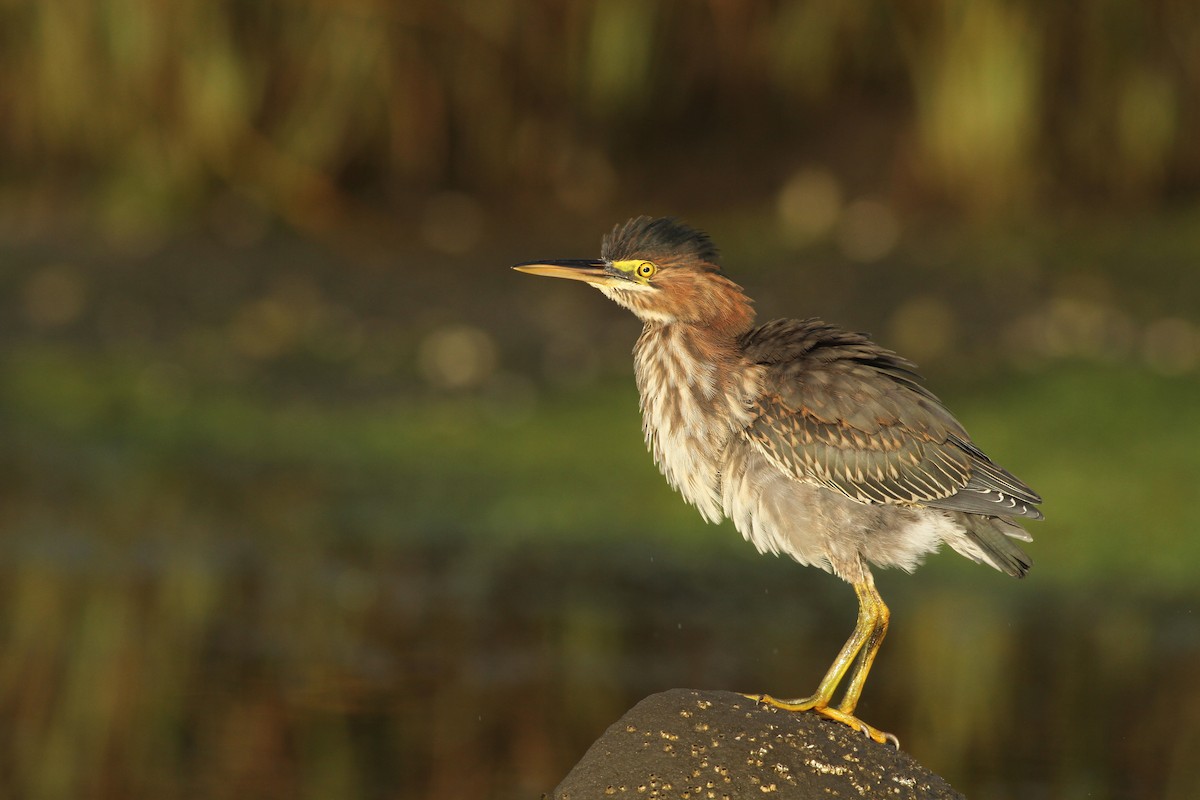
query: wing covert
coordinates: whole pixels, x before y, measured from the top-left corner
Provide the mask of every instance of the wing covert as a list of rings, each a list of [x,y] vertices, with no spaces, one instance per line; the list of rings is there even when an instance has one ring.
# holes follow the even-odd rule
[[[834,489],[859,502],[928,506],[985,515],[1042,518],[1035,506],[1042,500],[1027,486],[991,460],[971,442],[965,430],[929,391],[920,384],[914,365],[856,333],[847,332],[816,320],[779,320],[752,331],[743,338],[744,353],[765,368],[763,391],[755,409],[757,416],[744,433],[777,467],[799,479]]]

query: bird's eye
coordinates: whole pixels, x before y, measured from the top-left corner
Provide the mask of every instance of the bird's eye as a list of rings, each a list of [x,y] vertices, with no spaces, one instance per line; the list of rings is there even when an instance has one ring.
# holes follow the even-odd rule
[[[643,278],[649,278],[654,275],[657,270],[656,265],[648,261],[643,261],[637,268],[637,274]]]

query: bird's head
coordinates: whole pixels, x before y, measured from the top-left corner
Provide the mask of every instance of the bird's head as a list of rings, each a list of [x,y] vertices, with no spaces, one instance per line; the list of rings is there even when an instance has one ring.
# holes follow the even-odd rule
[[[600,258],[577,260],[543,260],[518,264],[513,269],[531,274],[580,280],[592,284],[608,297],[631,311],[647,324],[685,323],[724,330],[734,335],[749,329],[754,313],[740,287],[720,274],[717,251],[707,235],[673,219],[639,216],[615,227],[602,241]]]

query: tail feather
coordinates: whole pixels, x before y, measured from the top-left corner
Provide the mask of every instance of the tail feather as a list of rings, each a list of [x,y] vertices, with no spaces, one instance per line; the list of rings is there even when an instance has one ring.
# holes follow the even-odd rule
[[[1032,563],[1030,557],[1013,539],[1028,540],[1032,539],[1024,529],[1010,520],[1000,517],[984,517],[972,514],[958,514],[959,520],[966,533],[967,541],[958,546],[951,542],[951,546],[963,555],[991,566],[1011,576],[1021,578],[1029,571]]]

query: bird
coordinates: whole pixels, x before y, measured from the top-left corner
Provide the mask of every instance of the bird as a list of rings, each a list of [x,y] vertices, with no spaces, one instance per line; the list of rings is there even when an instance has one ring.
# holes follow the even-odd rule
[[[646,445],[667,482],[710,523],[731,519],[736,529],[762,554],[787,555],[802,565],[819,567],[851,584],[859,600],[856,626],[811,696],[792,699],[747,693],[752,700],[790,712],[813,711],[882,743],[900,744],[897,738],[862,721],[853,713],[889,626],[890,612],[875,585],[871,567],[912,570],[943,544],[966,557],[1018,578],[1026,576],[1032,561],[1016,542],[1033,540],[1016,520],[1040,520],[1040,495],[989,457],[923,382],[914,363],[859,334],[816,319],[779,319],[757,326],[751,299],[723,271],[711,237],[674,218],[639,216],[617,225],[602,240],[599,258],[528,261],[512,267],[523,273],[586,282],[638,317],[644,326],[632,352]]]

